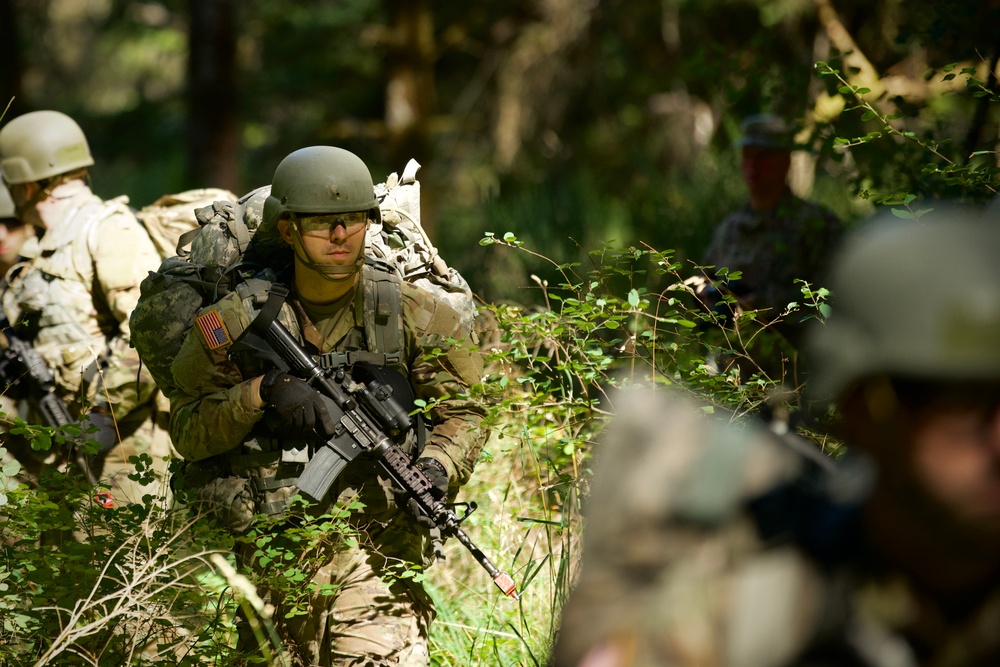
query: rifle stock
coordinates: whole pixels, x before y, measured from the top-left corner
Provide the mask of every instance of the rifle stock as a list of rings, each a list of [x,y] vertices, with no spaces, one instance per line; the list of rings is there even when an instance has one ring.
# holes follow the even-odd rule
[[[362,451],[375,453],[382,468],[399,488],[415,499],[421,512],[432,520],[443,536],[454,536],[492,577],[495,584],[505,595],[518,599],[519,595],[512,577],[497,568],[460,527],[461,519],[447,503],[434,497],[430,480],[411,460],[410,456],[387,436],[383,425],[375,422],[360,406],[346,386],[364,395],[366,387],[356,384],[341,368],[330,378],[305,351],[275,317],[264,332],[267,341],[292,371],[304,379],[328,400],[327,406],[337,425],[336,433],[314,454],[300,476],[297,485],[302,492],[316,500],[322,499],[341,470]],[[383,421],[389,421],[390,431],[398,427],[389,415],[399,414],[398,408],[385,411],[372,409]]]

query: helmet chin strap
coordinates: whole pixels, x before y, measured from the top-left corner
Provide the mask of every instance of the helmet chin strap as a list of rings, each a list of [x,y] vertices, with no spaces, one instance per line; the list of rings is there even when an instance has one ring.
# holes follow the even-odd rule
[[[358,252],[358,257],[355,263],[349,266],[325,265],[317,262],[311,257],[305,247],[300,231],[298,222],[294,221],[291,226],[297,243],[293,245],[293,252],[300,263],[330,282],[340,283],[350,279],[358,273],[364,262],[364,251]]]

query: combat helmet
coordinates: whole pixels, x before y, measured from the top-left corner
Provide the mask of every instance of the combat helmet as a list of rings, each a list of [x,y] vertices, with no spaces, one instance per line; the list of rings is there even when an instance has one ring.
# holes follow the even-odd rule
[[[0,220],[15,218],[15,205],[7,188],[3,180],[0,178]]]
[[[57,175],[83,168],[94,164],[86,137],[77,123],[70,117],[59,112],[46,110],[27,113],[13,119],[0,129],[0,172],[7,183],[13,185],[41,181]]]
[[[828,320],[809,329],[807,339],[810,367],[809,392],[822,401],[836,400],[858,381],[879,374],[921,380],[944,381],[1000,380],[1000,274],[996,270],[996,259],[1000,254],[1000,230],[968,210],[938,209],[918,222],[885,217],[872,222],[847,241],[832,265],[830,280],[832,313]]]
[[[380,216],[372,179],[369,169],[359,157],[347,150],[330,146],[314,146],[300,149],[286,156],[279,164],[272,179],[270,194],[265,201],[261,226],[258,232],[262,240],[271,240],[277,233],[277,221],[287,213],[320,214],[370,210],[372,219],[378,221]]]

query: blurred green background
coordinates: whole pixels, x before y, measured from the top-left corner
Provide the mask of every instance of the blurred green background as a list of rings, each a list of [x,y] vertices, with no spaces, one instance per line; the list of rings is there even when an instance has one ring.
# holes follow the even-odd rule
[[[7,118],[32,109],[54,108],[75,116],[89,136],[95,156],[94,187],[101,196],[129,195],[134,206],[146,206],[162,194],[200,186],[222,186],[241,193],[266,183],[283,155],[307,144],[335,144],[363,156],[377,181],[415,157],[422,165],[424,224],[448,261],[487,299],[532,300],[528,275],[546,268],[478,245],[484,232],[511,233],[555,261],[586,261],[586,252],[606,241],[676,250],[680,259],[698,259],[715,224],[744,198],[734,142],[741,117],[764,110],[783,114],[802,127],[792,177],[794,189],[853,220],[871,210],[871,195],[909,192],[980,199],[920,170],[932,155],[922,148],[874,143],[836,150],[833,137],[857,137],[880,128],[838,93],[836,81],[816,76],[815,62],[827,61],[856,83],[871,88],[885,113],[899,113],[899,126],[934,139],[937,149],[959,164],[975,151],[997,151],[998,112],[960,77],[948,80],[946,72],[970,68],[977,80],[995,92],[1000,2],[944,0],[523,0],[456,3],[426,0],[0,0],[0,99],[13,99]]]

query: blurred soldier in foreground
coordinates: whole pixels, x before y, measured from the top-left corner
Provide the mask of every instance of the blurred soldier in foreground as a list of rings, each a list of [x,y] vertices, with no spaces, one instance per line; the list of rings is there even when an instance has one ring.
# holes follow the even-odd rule
[[[20,252],[31,261],[11,282],[4,307],[14,335],[30,344],[40,359],[33,367],[40,377],[49,376],[64,416],[79,420],[101,448],[100,454],[79,459],[92,481],[103,480],[111,485],[111,496],[100,495],[102,504],[137,502],[153,490],[127,478],[136,469],[127,458],[144,453],[153,457],[154,469],[165,473],[163,457],[169,455],[169,440],[165,430],[156,426],[153,400],[155,386],[147,373],[139,371],[138,357],[128,344],[128,317],[139,296],[139,283],[161,260],[149,236],[124,203],[118,200],[104,202],[90,191],[88,168],[93,162],[85,136],[75,121],[56,111],[36,111],[14,118],[0,129],[0,171],[9,188],[20,221],[37,229],[41,235],[25,244]],[[37,472],[39,464],[61,466],[73,458],[66,452],[49,451],[44,462],[37,460],[38,452],[15,453],[28,470]],[[49,421],[35,404],[24,420],[38,425]],[[32,381],[23,375],[20,382]]]
[[[559,667],[690,666],[706,667],[851,666],[890,667],[983,667],[1000,664],[1000,276],[995,268],[1000,251],[1000,230],[952,211],[925,222],[890,220],[866,228],[843,247],[832,271],[833,315],[808,333],[813,370],[810,381],[814,395],[837,403],[838,433],[848,444],[848,453],[834,465],[789,445],[759,425],[741,425],[705,416],[679,398],[661,394],[630,395],[600,450],[589,509],[580,581],[565,608],[553,664]]]

